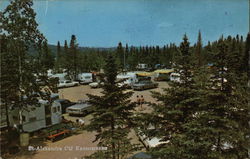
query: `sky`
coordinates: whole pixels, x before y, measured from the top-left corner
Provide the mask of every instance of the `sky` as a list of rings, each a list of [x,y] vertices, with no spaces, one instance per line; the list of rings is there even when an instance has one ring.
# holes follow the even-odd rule
[[[217,40],[222,34],[226,36],[230,35],[234,36],[238,34],[246,37],[249,27],[249,7],[248,0],[159,0],[35,0],[33,8],[37,14],[36,20],[38,21],[40,31],[44,34],[50,44],[57,44],[57,40],[63,44],[65,39],[69,41],[72,34],[76,35],[79,46],[96,47],[115,47],[120,42],[135,46],[146,45],[158,45],[162,46],[171,43],[179,44],[186,33],[192,45],[197,41],[198,31],[201,30],[203,43],[205,44],[209,41]],[[2,11],[9,2],[8,0],[0,0],[0,10]]]

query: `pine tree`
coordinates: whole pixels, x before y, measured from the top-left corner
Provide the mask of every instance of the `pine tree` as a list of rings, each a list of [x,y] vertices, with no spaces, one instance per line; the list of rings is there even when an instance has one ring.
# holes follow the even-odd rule
[[[67,42],[66,40],[65,43],[64,47],[65,55],[65,69],[66,69],[68,74],[71,79],[76,80],[78,72],[79,72],[79,61],[80,63],[78,52],[78,45],[76,40],[76,36],[74,35],[71,36],[70,45],[68,49]]]
[[[116,56],[118,59],[118,66],[119,68],[123,68],[124,70],[124,50],[121,42],[119,42],[116,50]]]
[[[196,44],[195,51],[196,61],[198,62],[196,62],[198,67],[202,66],[203,64],[203,60],[202,47],[202,43],[201,32],[199,31],[198,35],[198,39]]]
[[[249,120],[249,115],[247,110],[249,109],[247,105],[249,93],[248,94],[245,88],[242,84],[242,78],[238,78],[239,74],[235,70],[234,68],[226,67],[234,64],[229,55],[230,53],[228,45],[225,40],[221,38],[218,42],[217,47],[218,51],[215,55],[217,58],[214,66],[211,73],[212,77],[210,80],[212,84],[207,88],[205,97],[202,102],[205,108],[201,118],[205,119],[203,124],[208,127],[206,134],[207,138],[207,142],[211,144],[211,148],[207,150],[208,155],[212,158],[245,158],[247,154],[247,143],[246,136],[248,132],[247,124]]]
[[[60,42],[58,40],[57,46],[56,59],[55,64],[55,68],[58,73],[59,71],[62,67],[62,63],[61,65],[62,59],[62,54]]]
[[[192,68],[191,57],[191,53],[189,48],[189,44],[186,34],[180,46],[179,54],[180,54],[177,60],[175,71],[180,74],[180,82],[172,83],[171,88],[165,89],[164,93],[162,94],[155,92],[153,93],[153,97],[157,99],[157,101],[161,101],[161,104],[152,104],[154,111],[150,115],[146,116],[147,120],[151,121],[151,125],[155,128],[148,130],[144,128],[145,134],[149,137],[158,137],[162,140],[169,143],[152,150],[152,152],[156,157],[173,158],[189,158],[187,151],[185,148],[189,142],[185,140],[186,127],[188,123],[193,120],[193,115],[195,111],[196,107],[196,102],[195,98],[196,91],[194,86]]]
[[[61,49],[60,42],[58,40],[57,47],[57,60],[59,60],[61,56]]]
[[[248,80],[249,78],[250,80],[250,33],[248,33],[245,44],[245,51],[242,59],[242,63],[241,70],[246,73],[247,73]],[[248,87],[250,87],[250,81],[249,79],[248,82]]]
[[[1,63],[1,98],[2,102],[8,106],[13,105],[19,109],[21,114],[24,108],[28,109],[29,105],[35,105],[38,103],[37,98],[32,94],[35,92],[40,94],[42,98],[49,100],[49,96],[50,92],[48,91],[46,95],[43,95],[42,91],[42,87],[36,83],[37,77],[35,76],[43,73],[43,69],[40,69],[40,67],[36,67],[40,61],[35,59],[29,52],[31,49],[41,53],[41,45],[45,40],[44,36],[40,32],[38,29],[38,25],[34,18],[36,14],[32,8],[33,3],[32,0],[27,0],[21,1],[17,0],[13,0],[1,14],[0,17],[1,33],[1,37],[4,37],[5,45],[6,47],[3,52],[1,50],[1,62],[3,59],[3,63]],[[22,117],[20,114],[20,125],[22,125]],[[8,96],[3,95],[8,93]],[[45,76],[44,79],[48,77]]]
[[[52,69],[53,69],[55,61],[53,55],[51,53],[50,49],[48,47],[47,41],[44,41],[43,44],[42,51],[43,51],[41,59],[41,64],[43,67],[44,74],[45,73],[47,73],[47,70]]]
[[[93,117],[90,124],[85,127],[89,131],[97,131],[97,133],[95,141],[99,141],[98,145],[100,146],[107,147],[107,151],[99,151],[89,157],[92,158],[104,158],[121,159],[126,158],[127,155],[135,150],[135,145],[130,143],[131,138],[128,138],[132,121],[132,111],[135,107],[135,103],[130,103],[132,102],[128,99],[132,96],[132,92],[124,92],[126,88],[118,87],[116,82],[117,70],[118,72],[117,66],[115,63],[115,59],[111,56],[110,55],[106,61],[106,63],[104,71],[105,75],[102,96],[89,95],[89,102],[93,105],[94,109]]]

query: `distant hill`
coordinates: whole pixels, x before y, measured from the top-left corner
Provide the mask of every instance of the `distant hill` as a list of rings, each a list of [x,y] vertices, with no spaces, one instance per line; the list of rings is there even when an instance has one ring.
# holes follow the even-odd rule
[[[102,51],[106,51],[115,50],[116,48],[117,47],[106,48],[92,47],[79,47],[79,50],[82,52],[90,50],[93,51],[94,50],[98,51],[96,50]],[[53,55],[56,55],[57,50],[57,46],[55,45],[48,44],[48,46],[51,51]],[[63,46],[61,46],[61,49],[63,49]]]

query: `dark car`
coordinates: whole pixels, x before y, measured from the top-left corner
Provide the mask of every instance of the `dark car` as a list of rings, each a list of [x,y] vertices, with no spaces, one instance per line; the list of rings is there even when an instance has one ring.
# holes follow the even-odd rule
[[[140,81],[133,84],[132,88],[135,90],[142,90],[156,88],[158,87],[158,83],[153,82],[149,80],[145,81]]]
[[[58,99],[55,101],[61,104],[62,112],[62,113],[66,113],[66,108],[67,108],[77,103],[73,102],[69,101],[71,100],[63,99]]]

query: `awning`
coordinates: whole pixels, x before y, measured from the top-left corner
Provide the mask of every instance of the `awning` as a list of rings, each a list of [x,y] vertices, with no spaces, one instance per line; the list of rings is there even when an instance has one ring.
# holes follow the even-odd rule
[[[153,75],[153,73],[151,72],[138,72],[140,73],[135,73],[139,76],[149,77]]]
[[[165,73],[166,74],[174,72],[174,69],[159,69],[161,70],[156,70],[153,72],[158,73]]]

